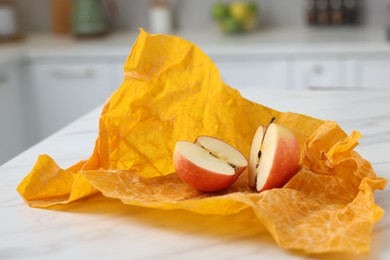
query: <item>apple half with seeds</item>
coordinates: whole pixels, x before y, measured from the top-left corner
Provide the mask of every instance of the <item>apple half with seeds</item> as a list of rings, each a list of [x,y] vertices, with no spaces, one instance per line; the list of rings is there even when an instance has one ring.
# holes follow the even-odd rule
[[[199,136],[194,143],[187,141],[178,141],[175,147],[173,157],[174,167],[179,177],[189,185],[198,190],[206,192],[216,192],[227,188],[232,185],[248,165],[246,158],[235,148],[228,144],[216,138],[208,136]]]
[[[273,123],[274,117],[268,126],[259,126],[253,139],[250,153],[248,170],[249,182],[250,187],[255,189],[259,192],[270,189],[283,187],[299,170],[300,156],[300,149],[298,140],[291,130],[277,124]]]

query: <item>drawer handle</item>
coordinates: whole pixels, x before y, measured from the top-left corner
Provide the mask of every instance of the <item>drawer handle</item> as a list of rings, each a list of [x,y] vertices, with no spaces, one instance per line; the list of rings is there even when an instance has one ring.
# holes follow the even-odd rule
[[[320,65],[315,65],[313,68],[313,72],[318,75],[323,73],[323,69],[324,70],[322,66]]]
[[[52,75],[59,78],[85,78],[89,77],[93,75],[93,71],[91,69],[85,68],[57,68],[52,71]]]

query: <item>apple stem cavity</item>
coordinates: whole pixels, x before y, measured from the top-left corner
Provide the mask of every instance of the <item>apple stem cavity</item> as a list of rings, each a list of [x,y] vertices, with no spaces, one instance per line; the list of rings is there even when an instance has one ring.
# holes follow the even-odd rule
[[[264,142],[264,139],[266,135],[267,131],[269,127],[276,119],[277,118],[273,116],[269,122],[266,128],[262,139],[261,144]],[[261,151],[260,149],[258,156],[259,160],[261,156]]]

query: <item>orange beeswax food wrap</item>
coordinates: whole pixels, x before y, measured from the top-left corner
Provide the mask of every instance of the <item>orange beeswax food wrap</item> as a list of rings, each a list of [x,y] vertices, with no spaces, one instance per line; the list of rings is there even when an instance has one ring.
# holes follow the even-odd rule
[[[107,197],[119,199],[126,204],[162,209],[183,209],[198,213],[223,215],[238,214],[251,208],[258,219],[258,225],[264,225],[279,246],[288,249],[297,249],[312,253],[335,252],[365,253],[369,251],[373,224],[380,219],[384,212],[374,201],[374,190],[384,188],[387,180],[376,177],[370,164],[352,149],[358,144],[360,133],[354,132],[349,136],[334,122],[321,120],[294,113],[283,113],[242,98],[238,91],[222,83],[217,66],[195,45],[178,37],[163,35],[150,35],[142,30],[125,64],[125,80],[104,106],[99,123],[99,133],[93,153],[90,158],[67,169],[62,169],[47,155],[40,156],[33,169],[18,186],[18,191],[31,207],[45,207],[57,204],[64,204],[99,192]],[[295,131],[302,148],[302,169],[284,188],[270,190],[259,193],[251,191],[248,187],[247,172],[243,173],[234,185],[225,191],[213,194],[196,191],[181,181],[174,172],[172,156],[175,143],[179,140],[194,140],[199,135],[215,136],[229,143],[248,156],[253,135],[260,124],[267,124],[273,115],[277,118],[277,123]]]

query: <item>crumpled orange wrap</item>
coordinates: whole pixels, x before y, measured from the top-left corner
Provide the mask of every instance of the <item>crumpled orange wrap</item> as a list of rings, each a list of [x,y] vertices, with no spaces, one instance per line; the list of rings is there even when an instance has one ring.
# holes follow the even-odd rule
[[[195,45],[178,37],[163,35],[150,35],[142,30],[124,66],[125,78],[119,89],[109,98],[102,111],[99,123],[99,133],[93,153],[90,158],[67,169],[62,169],[47,155],[41,155],[32,170],[18,186],[18,192],[31,207],[46,207],[57,204],[65,204],[99,192],[107,197],[119,199],[126,204],[162,209],[183,209],[202,214],[216,214],[221,215],[236,214],[250,207],[258,220],[258,225],[264,225],[279,246],[288,249],[297,249],[312,253],[335,252],[365,253],[369,251],[373,224],[385,213],[374,201],[374,190],[384,188],[387,180],[376,177],[370,163],[353,150],[361,135],[355,131],[349,136],[334,122],[321,120],[294,113],[283,113],[247,100],[240,96],[239,92],[223,83],[217,68],[210,59]],[[276,122],[294,131],[299,139],[302,150],[302,170],[282,188],[257,193],[248,189],[247,172],[243,173],[234,185],[225,191],[213,194],[196,191],[181,181],[174,172],[172,156],[175,143],[179,140],[194,140],[199,135],[208,135],[217,137],[236,147],[247,157],[255,130],[261,124],[267,124],[273,115],[277,118]]]

